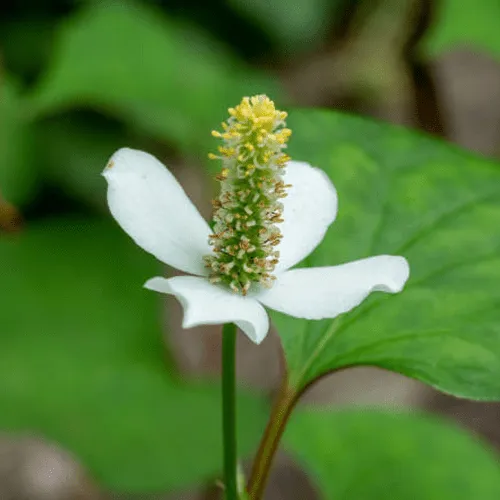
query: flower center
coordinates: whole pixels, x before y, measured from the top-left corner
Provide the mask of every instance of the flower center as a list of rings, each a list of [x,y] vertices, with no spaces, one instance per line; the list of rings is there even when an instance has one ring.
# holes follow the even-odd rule
[[[274,278],[272,274],[280,256],[276,248],[282,237],[278,224],[282,222],[283,206],[279,199],[286,197],[286,190],[289,186],[284,183],[283,175],[286,164],[290,159],[283,151],[292,131],[285,127],[286,112],[276,110],[273,102],[265,94],[249,98],[245,96],[237,107],[229,109],[230,118],[222,124],[223,132],[213,131],[212,136],[222,139],[223,145],[218,148],[220,155],[210,154],[208,158],[222,160],[223,168],[216,178],[221,184],[220,196],[213,201],[214,234],[210,235],[210,243],[213,247],[213,254],[204,257],[206,265],[210,270],[210,282],[227,284],[233,291],[246,295],[253,282],[268,287],[272,286]]]

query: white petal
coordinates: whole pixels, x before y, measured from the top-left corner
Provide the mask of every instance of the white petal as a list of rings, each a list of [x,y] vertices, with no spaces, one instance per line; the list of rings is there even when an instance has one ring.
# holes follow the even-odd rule
[[[117,151],[111,158],[103,174],[108,183],[108,203],[112,214],[119,224],[133,239],[137,244],[166,264],[189,273],[201,275],[207,274],[202,257],[212,252],[208,242],[210,229],[175,178],[161,162],[151,155],[141,151],[124,148]]]
[[[183,328],[188,328],[205,324],[214,324],[235,323],[254,343],[259,344],[265,337],[269,329],[269,319],[266,311],[255,299],[238,295],[221,287],[210,284],[207,279],[190,276],[181,276],[168,279],[159,277],[151,279],[145,284],[145,288],[176,296],[184,308]]]
[[[280,252],[279,262],[276,267],[276,271],[282,271],[291,267],[299,262],[311,253],[322,240],[329,226],[335,219],[337,212],[337,193],[331,181],[324,171],[311,166],[307,163],[291,161],[287,165],[284,177],[285,183],[293,185],[288,191],[288,196],[282,200],[284,206],[283,221],[279,226],[283,236],[282,242],[277,248]]]
[[[256,298],[265,305],[271,308],[295,317],[313,319],[333,318],[352,309],[358,305],[373,291],[380,291],[392,293],[397,293],[401,291],[409,276],[409,264],[403,257],[382,255],[331,267],[304,268],[287,271],[279,275],[275,283],[271,289],[261,292]]]

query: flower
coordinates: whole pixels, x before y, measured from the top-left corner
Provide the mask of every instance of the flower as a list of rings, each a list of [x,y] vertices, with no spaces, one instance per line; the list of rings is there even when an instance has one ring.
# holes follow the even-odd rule
[[[232,270],[220,269],[229,261],[220,262],[216,255],[225,249],[209,243],[217,237],[192,203],[170,171],[156,158],[145,152],[124,148],[113,155],[103,173],[108,183],[108,202],[112,215],[137,244],[164,263],[191,275],[168,278],[156,277],[149,280],[143,285],[151,290],[176,296],[184,308],[183,328],[188,328],[204,324],[234,323],[257,345],[264,339],[269,329],[269,318],[264,306],[295,317],[309,319],[333,318],[349,311],[358,305],[373,291],[396,293],[401,291],[409,276],[409,267],[405,258],[399,256],[379,255],[335,266],[291,269],[311,253],[321,241],[337,213],[337,193],[331,181],[323,171],[303,162],[285,160],[278,181],[287,188],[287,194],[279,203],[279,237],[273,247],[268,264],[263,263],[263,268],[272,270],[274,279],[267,273],[260,274],[251,282],[241,282],[238,273],[234,274],[237,284],[231,287],[231,280],[218,279],[218,276],[231,275]],[[230,160],[237,151],[227,154]],[[253,276],[251,269],[244,277]]]

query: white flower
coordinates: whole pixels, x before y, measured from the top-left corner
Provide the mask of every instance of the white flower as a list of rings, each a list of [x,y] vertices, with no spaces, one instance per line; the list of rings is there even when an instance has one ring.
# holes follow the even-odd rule
[[[209,243],[210,229],[175,178],[163,164],[149,153],[125,148],[114,153],[103,173],[108,183],[108,204],[115,219],[137,244],[164,263],[192,275],[169,278],[155,277],[145,283],[146,288],[178,297],[184,309],[183,327],[188,328],[205,324],[221,324],[233,322],[257,345],[265,338],[269,328],[269,318],[264,306],[298,318],[314,319],[333,318],[356,307],[373,291],[400,292],[409,276],[409,265],[402,256],[381,255],[331,267],[290,269],[310,254],[322,240],[330,224],[334,221],[337,211],[337,196],[335,188],[324,172],[305,163],[292,161],[288,163],[284,177],[286,183],[292,185],[283,201],[283,222],[280,226],[283,237],[278,249],[280,253],[279,262],[274,271],[277,279],[270,290],[257,285],[244,297],[226,287],[209,283],[204,257],[213,251]]]

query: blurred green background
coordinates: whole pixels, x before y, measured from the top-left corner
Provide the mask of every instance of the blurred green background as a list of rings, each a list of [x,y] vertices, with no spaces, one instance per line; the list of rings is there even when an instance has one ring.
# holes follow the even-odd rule
[[[100,498],[111,494],[121,498],[163,498],[163,491],[183,491],[167,498],[217,498],[218,489],[211,486],[218,475],[220,459],[218,374],[218,330],[209,328],[180,332],[178,307],[148,293],[140,287],[147,278],[166,271],[129,241],[107,213],[104,182],[100,174],[112,152],[123,145],[153,152],[172,169],[202,212],[209,217],[215,165],[206,156],[216,145],[210,133],[243,96],[266,92],[281,109],[318,107],[339,110],[406,126],[494,158],[500,153],[500,0],[439,0],[175,0],[169,1],[11,0],[0,6],[0,429],[7,432],[0,442],[0,498]],[[486,436],[492,444],[500,443],[500,411],[496,405],[464,403],[438,394],[420,385],[379,372],[353,372],[349,381],[339,379],[315,392],[314,402],[348,402],[420,407],[454,417]],[[477,452],[477,483],[495,483],[481,498],[494,498],[500,487],[495,459],[467,437],[435,420],[401,423],[402,454],[389,452],[382,461],[387,469],[412,456],[422,472],[416,480],[411,473],[397,498],[410,498],[416,482],[429,480],[429,492],[439,484],[416,439],[405,442],[416,427],[424,440],[443,435],[443,461]],[[242,454],[250,456],[267,416],[267,396],[279,381],[279,343],[274,336],[258,349],[241,340],[241,377],[246,383],[240,402]],[[324,470],[307,477],[287,460],[278,463],[268,498],[317,498],[320,483],[324,498],[368,499],[366,491],[345,488],[344,497],[323,484]],[[24,437],[26,432],[64,446],[84,465],[85,472],[47,445]],[[309,437],[299,438],[308,420],[302,417],[288,447],[298,451]],[[391,415],[378,416],[375,428],[392,434]],[[60,477],[46,482],[46,467],[52,458]],[[359,435],[341,415],[335,422],[350,435]],[[358,446],[354,440],[330,444],[343,450]],[[462,475],[457,465],[454,476],[437,478],[446,485]],[[427,494],[415,498],[448,498],[449,493]],[[369,489],[384,492],[386,485],[377,483]]]

